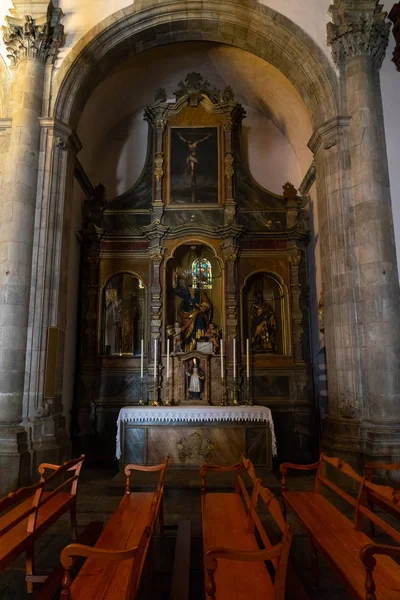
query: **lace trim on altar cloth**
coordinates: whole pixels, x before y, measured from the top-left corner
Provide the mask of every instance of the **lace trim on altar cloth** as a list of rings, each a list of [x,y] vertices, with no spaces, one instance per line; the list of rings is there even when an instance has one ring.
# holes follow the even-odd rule
[[[271,411],[266,407],[257,406],[245,407],[240,406],[236,407],[174,407],[170,408],[166,407],[144,407],[124,408],[120,410],[117,422],[116,451],[116,457],[118,461],[121,457],[121,423],[139,421],[152,423],[156,422],[183,421],[191,422],[202,421],[260,421],[267,422],[270,428],[272,443],[272,455],[277,457],[277,451],[276,440],[273,421]]]

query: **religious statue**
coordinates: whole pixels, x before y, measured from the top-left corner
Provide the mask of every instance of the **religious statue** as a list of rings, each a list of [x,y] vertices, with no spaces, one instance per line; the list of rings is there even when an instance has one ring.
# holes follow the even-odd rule
[[[209,323],[208,329],[207,330],[205,334],[205,338],[210,342],[212,343],[213,347],[213,352],[214,354],[218,352],[219,347],[220,333],[219,329],[216,327],[214,323]]]
[[[204,383],[205,375],[203,369],[199,366],[196,358],[194,357],[192,367],[188,370],[186,374],[189,379],[188,392],[189,390],[189,399],[201,399],[201,395],[204,389]]]
[[[106,288],[105,338],[106,354],[134,354],[134,340],[136,333],[136,327],[138,312],[137,300],[131,293],[122,298],[120,297],[116,288]]]
[[[193,288],[189,279],[189,284],[183,287],[177,286],[177,273],[175,269],[173,273],[173,284],[172,293],[184,300],[179,309],[179,314],[181,325],[182,350],[186,352],[196,349],[196,341],[204,337],[208,327],[212,311],[212,303],[205,291],[198,288]]]
[[[251,311],[251,324],[252,346],[253,351],[270,352],[276,352],[276,320],[274,311],[270,303],[264,299],[262,291],[257,291],[255,292]]]
[[[181,326],[179,321],[174,322],[173,335],[173,351],[176,353],[182,352],[182,341],[181,330]]]

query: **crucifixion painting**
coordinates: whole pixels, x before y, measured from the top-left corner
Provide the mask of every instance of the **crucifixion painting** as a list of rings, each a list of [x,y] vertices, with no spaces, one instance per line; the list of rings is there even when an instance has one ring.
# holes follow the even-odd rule
[[[171,128],[170,169],[170,202],[178,204],[205,204],[218,202],[218,127],[181,127],[179,128]]]

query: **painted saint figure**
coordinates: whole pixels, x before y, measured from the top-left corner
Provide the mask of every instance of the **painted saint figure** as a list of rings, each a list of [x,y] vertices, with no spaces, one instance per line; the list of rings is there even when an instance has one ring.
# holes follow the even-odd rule
[[[195,195],[196,185],[196,174],[199,162],[197,155],[197,145],[211,137],[212,133],[209,133],[203,137],[198,140],[191,140],[185,139],[178,131],[177,135],[183,142],[187,144],[189,153],[186,159],[186,163],[185,174],[191,175],[192,202],[196,201]]]
[[[173,272],[173,284],[172,293],[184,300],[179,309],[179,315],[181,326],[181,342],[183,351],[188,352],[196,349],[197,340],[205,336],[211,317],[212,309],[212,305],[211,301],[204,290],[193,288],[191,284],[184,287],[177,286],[177,271]]]
[[[276,352],[276,320],[274,311],[270,303],[264,299],[262,291],[255,291],[251,312],[252,342],[252,348],[255,352],[259,351],[264,352]]]

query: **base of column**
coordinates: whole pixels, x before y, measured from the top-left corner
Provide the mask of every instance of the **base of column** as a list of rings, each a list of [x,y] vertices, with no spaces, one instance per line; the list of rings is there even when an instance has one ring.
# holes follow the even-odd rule
[[[1,475],[0,482],[0,497],[18,489],[20,487],[30,484],[30,470],[31,458],[28,449],[28,439],[26,429],[20,426],[0,426],[0,471]]]
[[[323,450],[332,456],[338,456],[353,466],[359,473],[363,473],[364,466],[367,462],[374,461],[389,463],[400,462],[400,424],[386,421],[369,421],[365,420],[328,418],[322,442]]]
[[[39,465],[44,462],[56,464],[61,464],[67,460],[70,456],[70,443],[65,426],[65,417],[60,415],[37,419],[31,422],[31,435],[32,439],[31,444],[31,471],[32,481],[37,480],[38,476],[37,470]]]

